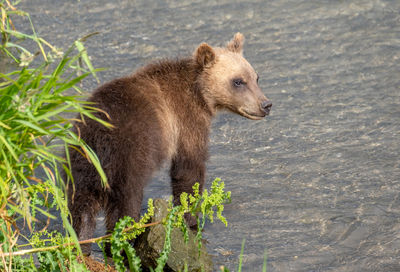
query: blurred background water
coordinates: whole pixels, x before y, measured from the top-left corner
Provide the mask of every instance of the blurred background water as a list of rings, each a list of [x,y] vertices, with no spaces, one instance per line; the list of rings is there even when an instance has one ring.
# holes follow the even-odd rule
[[[207,179],[221,178],[232,193],[232,203],[226,206],[224,212],[229,224],[227,229],[220,223],[207,225],[204,235],[208,240],[208,250],[213,254],[216,269],[223,264],[232,270],[236,269],[242,241],[245,237],[243,271],[261,271],[264,252],[268,255],[268,271],[400,271],[400,7],[400,0],[342,1],[334,0],[214,1],[133,1],[81,0],[77,1],[35,0],[22,2],[18,7],[30,13],[38,34],[59,47],[65,48],[79,37],[97,31],[101,32],[86,43],[89,54],[95,66],[109,68],[99,74],[101,82],[132,73],[135,69],[156,58],[189,56],[200,42],[206,41],[212,45],[224,45],[238,30],[246,36],[244,54],[260,75],[260,86],[273,103],[271,115],[263,121],[252,121],[230,114],[220,114],[213,123]],[[170,193],[168,174],[162,170],[146,190],[146,197],[168,197]],[[87,80],[84,87],[89,91],[98,86],[94,80]]]

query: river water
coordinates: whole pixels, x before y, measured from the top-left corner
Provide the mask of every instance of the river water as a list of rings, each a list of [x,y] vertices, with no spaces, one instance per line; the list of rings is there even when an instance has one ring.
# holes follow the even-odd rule
[[[243,271],[261,271],[266,251],[268,271],[400,271],[400,1],[279,0],[273,1],[113,1],[76,1],[37,0],[23,2],[18,7],[30,13],[39,35],[63,49],[83,35],[96,31],[101,33],[87,41],[88,52],[95,66],[109,68],[98,75],[103,82],[129,73],[155,58],[185,56],[191,53],[199,43],[206,41],[213,45],[224,45],[238,30],[246,36],[244,54],[260,74],[260,86],[273,103],[271,115],[263,121],[252,121],[230,114],[221,114],[214,120],[210,148],[210,159],[207,166],[209,180],[220,177],[232,193],[232,203],[226,205],[224,212],[229,224],[227,229],[220,223],[207,225],[204,235],[209,241],[207,246],[214,259],[216,269],[223,264],[236,271],[242,240],[246,239],[243,258]],[[170,193],[166,172],[161,172],[147,189],[145,197],[167,197]],[[86,88],[90,90],[96,87],[96,81],[86,81]]]

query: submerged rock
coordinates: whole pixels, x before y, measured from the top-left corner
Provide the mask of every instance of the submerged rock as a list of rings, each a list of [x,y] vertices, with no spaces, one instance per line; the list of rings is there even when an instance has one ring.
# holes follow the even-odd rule
[[[202,246],[199,255],[198,244],[193,233],[189,230],[189,238],[187,243],[185,243],[182,231],[180,229],[174,228],[171,232],[171,249],[165,269],[165,271],[185,271],[185,264],[187,267],[187,271],[205,271],[203,272],[212,271],[213,267],[211,257],[207,252],[203,241]],[[156,267],[156,261],[163,249],[165,238],[165,227],[161,224],[159,224],[154,226],[147,228],[146,232],[139,236],[135,241],[135,248],[139,257],[141,258],[143,267]],[[167,216],[168,210],[168,205],[166,201],[161,199],[154,200],[155,214],[151,222],[156,222],[160,221]]]

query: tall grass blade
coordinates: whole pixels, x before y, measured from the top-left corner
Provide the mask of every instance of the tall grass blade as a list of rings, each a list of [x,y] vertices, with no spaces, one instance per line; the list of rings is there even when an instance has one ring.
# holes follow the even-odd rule
[[[14,158],[17,161],[19,161],[19,159],[14,149],[10,146],[9,142],[5,139],[3,135],[0,134],[0,140],[6,147],[10,153]],[[6,157],[5,153],[4,156],[5,157]]]
[[[244,251],[245,241],[245,237],[242,242],[241,250],[239,258],[238,271],[239,272],[241,272],[242,268],[243,255]]]
[[[46,130],[38,125],[32,123],[24,120],[15,120],[13,121],[19,123],[36,131],[37,132],[41,133],[42,135],[46,135],[49,133]]]
[[[75,45],[78,50],[80,53],[82,58],[89,70],[98,82],[99,82],[99,80],[96,74],[96,72],[91,62],[90,61],[85,48],[80,40],[76,41],[75,40]]]
[[[265,272],[267,272],[267,250],[265,250],[264,255],[263,267],[262,271]]]

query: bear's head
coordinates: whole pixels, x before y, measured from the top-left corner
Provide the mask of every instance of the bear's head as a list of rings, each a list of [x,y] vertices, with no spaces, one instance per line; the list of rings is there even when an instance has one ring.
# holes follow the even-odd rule
[[[195,51],[194,56],[196,63],[201,71],[198,82],[209,107],[213,113],[220,109],[227,109],[250,119],[257,120],[261,119],[269,114],[272,104],[264,95],[261,91],[258,84],[258,76],[254,69],[242,55],[244,39],[242,33],[237,33],[225,48],[212,47],[205,43],[201,44]]]

